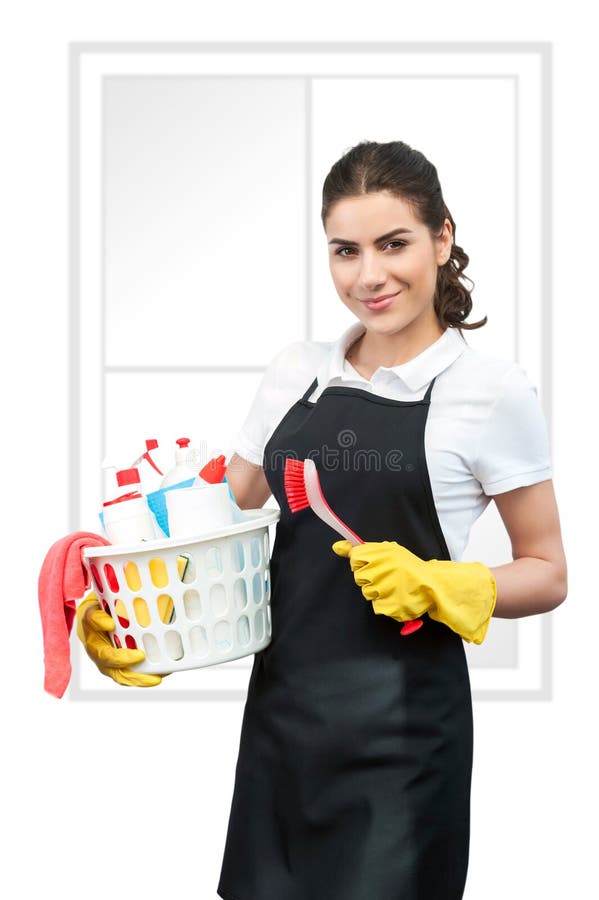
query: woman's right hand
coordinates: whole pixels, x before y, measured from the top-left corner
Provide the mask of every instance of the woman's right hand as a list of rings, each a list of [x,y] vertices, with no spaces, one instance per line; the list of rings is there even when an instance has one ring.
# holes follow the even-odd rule
[[[114,648],[107,633],[115,629],[115,622],[102,608],[93,590],[82,600],[77,609],[77,635],[83,644],[88,655],[102,673],[122,685],[144,687],[151,687],[159,684],[164,676],[133,671],[129,667],[137,664],[145,659],[145,653],[138,649]]]

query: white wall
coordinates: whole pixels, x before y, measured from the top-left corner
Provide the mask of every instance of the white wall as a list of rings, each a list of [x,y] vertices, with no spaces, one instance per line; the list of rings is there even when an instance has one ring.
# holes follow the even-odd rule
[[[78,896],[124,898],[140,888],[149,899],[182,893],[212,900],[219,870],[242,711],[242,703],[157,702],[146,693],[135,703],[56,700],[43,692],[43,666],[36,583],[42,558],[53,541],[67,532],[68,334],[68,43],[72,41],[291,40],[552,41],[554,48],[554,237],[553,454],[555,480],[570,571],[570,595],[553,616],[552,700],[476,703],[472,847],[467,899],[589,897],[597,891],[593,814],[597,800],[594,656],[597,618],[592,576],[596,490],[593,477],[584,478],[596,456],[588,423],[594,415],[596,306],[594,258],[596,184],[593,99],[598,76],[592,27],[580,2],[529,9],[510,0],[494,10],[463,2],[442,6],[365,8],[363,3],[332,4],[308,15],[306,6],[226,4],[222,12],[198,12],[197,4],[169,3],[165,9],[149,4],[20,3],[19,12],[0,20],[3,139],[1,144],[2,366],[5,497],[4,545],[5,663],[3,681],[2,816],[7,827],[1,880],[12,881],[10,896]],[[489,237],[500,253],[504,234],[494,234],[489,214]],[[30,485],[43,485],[35,497]]]

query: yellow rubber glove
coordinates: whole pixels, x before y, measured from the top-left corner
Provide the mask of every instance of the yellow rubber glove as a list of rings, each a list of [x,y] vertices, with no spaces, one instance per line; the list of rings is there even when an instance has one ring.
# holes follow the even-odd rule
[[[164,676],[133,671],[127,668],[138,663],[145,659],[145,652],[139,649],[115,648],[112,644],[107,633],[115,628],[114,620],[102,609],[95,594],[92,590],[79,605],[77,609],[77,635],[82,642],[88,655],[102,673],[122,685],[144,687],[157,686]]]
[[[484,640],[496,602],[496,581],[490,570],[480,562],[460,562],[437,560],[424,561],[396,542],[368,542],[355,546],[345,540],[334,543],[332,548],[336,554],[349,559],[356,584],[361,588],[365,599],[372,602],[375,613],[390,616],[402,622],[419,618],[426,612],[431,618],[443,623],[467,641],[479,644]]]

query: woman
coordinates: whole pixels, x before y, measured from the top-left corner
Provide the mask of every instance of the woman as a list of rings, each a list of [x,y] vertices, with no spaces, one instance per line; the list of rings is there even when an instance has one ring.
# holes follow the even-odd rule
[[[420,153],[399,141],[384,144],[364,141],[352,148],[333,166],[324,183],[322,215],[334,285],[339,296],[358,321],[333,344],[302,342],[286,347],[269,365],[237,442],[226,475],[240,507],[257,509],[273,494],[282,509],[271,560],[272,644],[255,656],[244,715],[229,825],[218,893],[225,900],[459,900],[463,895],[468,862],[473,710],[463,641],[483,642],[492,615],[513,618],[553,610],[566,597],[566,571],[544,422],[534,388],[519,365],[482,355],[468,346],[461,332],[487,322],[465,323],[473,304],[462,277],[469,258],[455,242],[455,224],[443,200],[435,167]],[[293,514],[287,504],[283,481],[284,460],[314,458],[325,496],[337,515],[367,542],[355,548],[334,534],[309,508]],[[511,540],[514,562],[495,567],[460,561],[472,525],[493,497]],[[123,655],[142,652],[105,650],[117,655],[105,672],[129,684]],[[420,617],[423,627],[403,637],[400,623]],[[84,640],[97,609],[78,629]]]
[[[261,507],[272,492],[282,509],[272,556],[272,644],[255,657],[243,722],[235,786],[219,891],[224,900],[455,900],[463,896],[468,859],[472,729],[471,695],[463,641],[483,641],[491,614],[509,618],[551,611],[566,597],[566,571],[543,420],[534,389],[519,366],[484,357],[469,348],[459,329],[483,326],[464,322],[473,304],[461,276],[469,258],[455,243],[455,224],[444,203],[435,167],[404,143],[361,142],[336,162],[324,182],[322,215],[335,291],[358,320],[334,345],[303,343],[284,348],[267,370],[230,462],[227,478],[241,507]],[[325,496],[336,514],[369,543],[353,548],[341,541],[329,552],[333,532],[308,509],[292,515],[286,502],[282,462],[289,456],[314,458]],[[494,568],[459,561],[471,526],[492,495],[512,541],[514,562]],[[424,615],[424,626],[409,636],[400,636],[400,622]]]

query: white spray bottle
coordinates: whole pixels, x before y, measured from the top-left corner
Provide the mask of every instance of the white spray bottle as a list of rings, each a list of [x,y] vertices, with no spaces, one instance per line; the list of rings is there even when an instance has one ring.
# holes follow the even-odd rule
[[[141,483],[138,468],[116,471],[117,493],[103,503],[103,523],[105,532],[108,539],[112,544],[137,543],[154,539],[159,536],[159,530],[155,519],[141,490]]]
[[[195,452],[190,446],[190,438],[180,438],[175,441],[178,447],[175,451],[175,466],[165,474],[160,485],[161,488],[169,487],[173,485],[195,479],[198,473],[196,468],[193,467],[193,459]]]

